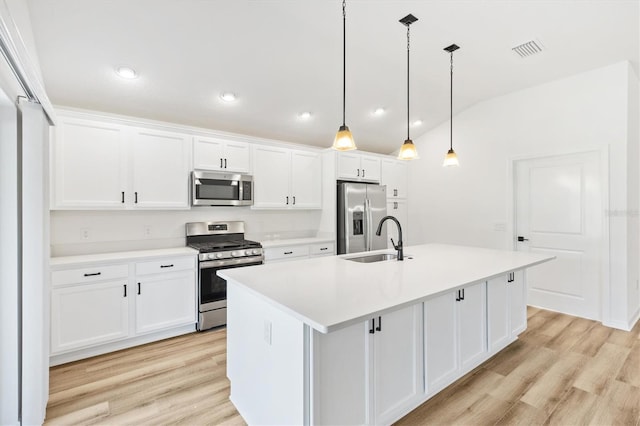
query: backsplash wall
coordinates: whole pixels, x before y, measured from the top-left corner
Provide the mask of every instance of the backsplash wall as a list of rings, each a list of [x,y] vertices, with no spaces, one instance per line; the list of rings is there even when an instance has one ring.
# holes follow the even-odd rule
[[[317,210],[253,210],[249,208],[227,207],[199,207],[183,211],[51,211],[51,256],[61,256],[176,247],[185,245],[185,223],[201,221],[219,221],[240,220],[245,222],[246,238],[260,241],[293,238],[315,237],[320,223],[321,211]]]

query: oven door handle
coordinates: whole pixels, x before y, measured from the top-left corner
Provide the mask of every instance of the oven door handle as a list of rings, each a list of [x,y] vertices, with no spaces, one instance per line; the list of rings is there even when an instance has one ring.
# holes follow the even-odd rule
[[[203,261],[199,262],[199,269],[206,269],[233,265],[240,266],[249,266],[253,264],[260,264],[264,262],[264,255],[257,255],[259,256],[241,257],[243,258]]]

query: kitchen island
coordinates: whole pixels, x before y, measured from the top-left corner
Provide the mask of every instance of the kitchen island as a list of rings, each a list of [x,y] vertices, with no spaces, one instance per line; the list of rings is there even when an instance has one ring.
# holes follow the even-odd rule
[[[438,244],[405,247],[405,261],[390,260],[371,263],[357,262],[349,259],[376,253],[394,253],[387,250],[218,271],[228,282],[227,374],[231,382],[231,400],[248,424],[390,424],[514,341],[526,327],[526,301],[524,269],[554,259],[547,255]]]

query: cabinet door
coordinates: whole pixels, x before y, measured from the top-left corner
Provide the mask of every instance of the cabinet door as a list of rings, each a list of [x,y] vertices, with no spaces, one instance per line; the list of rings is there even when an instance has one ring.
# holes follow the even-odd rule
[[[409,234],[407,205],[405,200],[387,200],[387,214],[395,217],[400,222],[403,233],[403,245],[407,246],[408,242],[407,237]],[[388,248],[393,248],[391,241],[391,237],[396,244],[397,244],[399,240],[398,230],[394,223],[387,222]]]
[[[124,208],[123,193],[126,189],[126,157],[124,131],[122,126],[85,120],[62,118],[55,129],[55,137],[53,143],[53,155],[52,168],[54,182],[53,186],[52,209],[95,208]]]
[[[361,154],[351,153],[337,153],[337,172],[338,178],[343,179],[356,180],[362,178],[362,172],[360,162],[361,158]]]
[[[132,205],[137,208],[162,208],[189,209],[189,171],[190,145],[188,136],[182,134],[143,129],[135,129],[132,136],[133,140],[133,154],[132,179],[134,195]]]
[[[184,325],[196,322],[196,290],[195,275],[193,271],[179,273],[161,274],[137,277],[135,292],[136,304],[136,334],[149,332],[175,326]]]
[[[507,284],[507,277],[501,276],[487,281],[487,306],[489,351],[494,352],[503,348],[510,342],[510,331],[509,314],[510,310],[509,297],[509,290]]]
[[[481,282],[467,287],[463,289],[463,293],[464,299],[458,302],[459,314],[459,326],[458,331],[460,339],[460,354],[461,366],[464,371],[477,364],[484,356],[486,352],[486,290],[485,282]]]
[[[362,175],[361,177],[367,180],[374,180],[379,181],[381,176],[381,162],[380,158],[371,156],[361,155],[361,163]]]
[[[250,148],[248,143],[238,142],[227,142],[224,152],[224,170],[229,171],[243,173],[248,173],[251,171],[250,164]]]
[[[51,312],[51,353],[55,354],[78,348],[87,347],[123,339],[128,336],[128,297],[132,296],[132,290],[125,279],[100,283],[75,285],[68,287],[56,288],[52,289]]]
[[[526,297],[526,293],[524,279],[524,271],[520,270],[512,273],[513,281],[508,283],[510,312],[510,332],[513,337],[518,335],[525,330],[527,326]]]
[[[293,201],[289,195],[290,163],[291,155],[290,150],[276,147],[260,146],[254,146],[253,150],[254,162],[253,160],[254,168],[253,176],[254,182],[254,208],[287,208]]]
[[[424,323],[426,383],[427,393],[431,393],[441,389],[457,377],[458,366],[457,329],[457,305],[455,292],[441,295],[428,300],[424,304]]]
[[[422,394],[424,390],[422,368],[422,329],[421,325],[422,317],[422,304],[417,304],[386,314],[378,319],[376,326],[380,328],[373,334],[369,334],[373,340],[373,389],[375,413],[374,424],[389,424],[394,420]]]
[[[311,423],[319,425],[360,425],[369,423],[368,418],[368,400],[369,396],[368,383],[369,370],[367,338],[369,324],[358,323],[348,327],[326,334],[313,331],[311,342],[313,363],[314,369],[312,373],[313,382]]]
[[[200,170],[210,170],[219,171],[224,170],[224,156],[223,152],[225,143],[223,140],[219,139],[203,137],[194,137],[193,144],[193,168]]]
[[[387,186],[387,198],[398,198],[398,181],[396,173],[396,163],[401,160],[387,159],[383,159],[381,162],[381,177],[380,184]]]
[[[320,155],[316,153],[301,151],[293,151],[291,157],[291,204],[292,208],[307,209],[321,209],[322,185],[322,160]]]

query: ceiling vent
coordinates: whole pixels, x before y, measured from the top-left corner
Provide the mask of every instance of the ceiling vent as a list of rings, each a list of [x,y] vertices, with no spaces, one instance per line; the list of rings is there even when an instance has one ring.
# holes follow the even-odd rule
[[[525,58],[541,52],[543,47],[541,43],[535,40],[532,40],[525,43],[519,45],[512,48],[512,52],[513,51],[518,54],[521,58]]]

